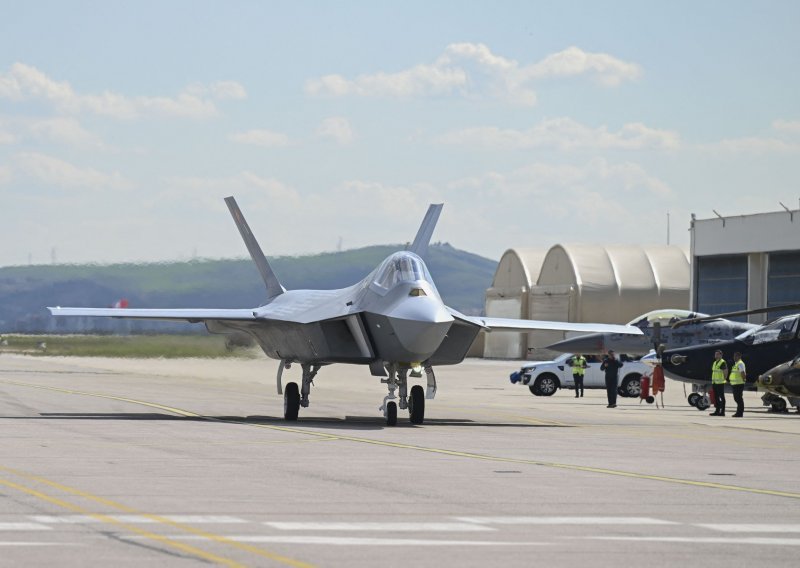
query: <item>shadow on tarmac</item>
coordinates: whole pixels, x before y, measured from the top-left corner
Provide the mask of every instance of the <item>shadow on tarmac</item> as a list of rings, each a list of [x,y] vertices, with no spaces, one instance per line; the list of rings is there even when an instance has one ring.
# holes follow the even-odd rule
[[[98,421],[111,420],[144,421],[177,421],[202,422],[215,421],[237,424],[259,424],[281,426],[296,429],[311,428],[320,429],[377,430],[387,428],[418,428],[426,426],[463,427],[495,427],[529,429],[548,428],[570,428],[573,426],[558,424],[539,424],[504,422],[478,421],[466,419],[426,419],[424,425],[415,425],[405,420],[400,419],[396,426],[388,427],[382,417],[366,416],[347,416],[343,418],[321,417],[311,417],[301,418],[295,422],[288,422],[283,417],[269,416],[209,416],[189,417],[158,413],[42,413],[37,416],[0,416],[0,420],[77,420]]]

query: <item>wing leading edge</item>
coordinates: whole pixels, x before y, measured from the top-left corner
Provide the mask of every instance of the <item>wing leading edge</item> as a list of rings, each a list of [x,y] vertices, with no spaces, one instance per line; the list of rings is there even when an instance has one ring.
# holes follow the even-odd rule
[[[243,321],[254,321],[259,319],[252,309],[137,309],[115,308],[99,308],[47,307],[53,316],[74,316],[109,317],[135,319],[149,319],[169,321],[187,321],[193,323],[210,320]]]
[[[460,313],[457,317],[483,327],[488,331],[529,331],[533,330],[556,331],[569,331],[589,333],[614,333],[634,335],[643,335],[642,330],[634,326],[613,324],[591,323],[562,322],[556,321],[527,320],[507,318],[481,317],[467,316]]]

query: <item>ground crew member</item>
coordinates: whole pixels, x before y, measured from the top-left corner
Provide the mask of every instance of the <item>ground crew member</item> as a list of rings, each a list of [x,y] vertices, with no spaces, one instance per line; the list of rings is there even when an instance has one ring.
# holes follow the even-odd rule
[[[575,388],[575,398],[583,397],[584,391],[584,380],[585,370],[587,366],[586,359],[581,354],[576,354],[572,361],[572,371]]]
[[[728,370],[726,362],[722,357],[722,350],[715,350],[715,359],[712,365],[711,381],[713,389],[715,410],[710,416],[724,416],[726,403],[725,396],[725,384],[728,374]]]
[[[624,364],[615,358],[614,350],[608,350],[608,356],[604,358],[600,368],[605,372],[605,382],[606,386],[608,403],[607,408],[616,408],[616,400],[618,392],[618,378],[619,370]]]
[[[746,380],[746,368],[745,364],[741,359],[741,352],[734,352],[734,363],[730,372],[730,382],[733,393],[733,397],[737,404],[737,410],[733,417],[742,417],[744,408],[743,397],[743,392]]]

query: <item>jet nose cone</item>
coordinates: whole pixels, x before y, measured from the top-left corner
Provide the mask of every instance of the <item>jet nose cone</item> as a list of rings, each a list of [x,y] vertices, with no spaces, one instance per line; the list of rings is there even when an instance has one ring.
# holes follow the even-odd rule
[[[442,303],[425,298],[409,298],[387,314],[393,331],[397,339],[404,349],[413,354],[418,354],[417,360],[427,359],[439,346],[444,339],[454,320]]]

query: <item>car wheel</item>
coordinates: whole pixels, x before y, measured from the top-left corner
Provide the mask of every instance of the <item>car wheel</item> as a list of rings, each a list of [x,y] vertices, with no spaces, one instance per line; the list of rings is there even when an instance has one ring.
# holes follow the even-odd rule
[[[634,373],[624,377],[622,384],[622,389],[626,396],[632,398],[638,398],[641,393],[641,375]]]
[[[559,387],[559,382],[556,376],[550,373],[546,373],[539,376],[532,387],[536,388],[540,396],[552,396]]]
[[[529,385],[529,389],[532,395],[533,394],[535,396],[541,396],[541,393],[540,393],[536,384],[532,385]]]

